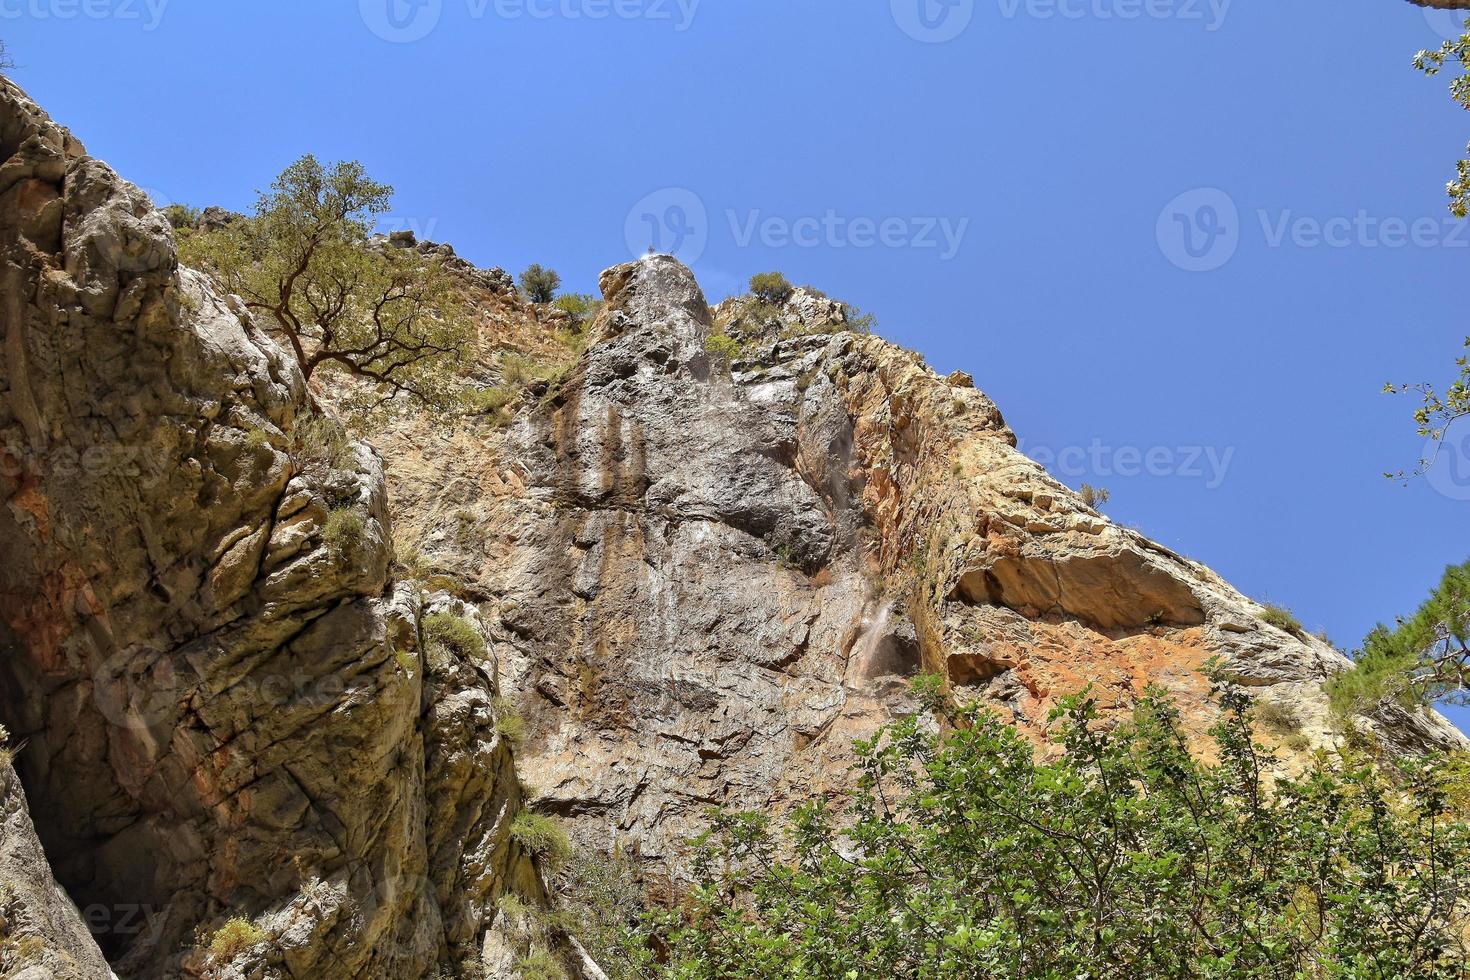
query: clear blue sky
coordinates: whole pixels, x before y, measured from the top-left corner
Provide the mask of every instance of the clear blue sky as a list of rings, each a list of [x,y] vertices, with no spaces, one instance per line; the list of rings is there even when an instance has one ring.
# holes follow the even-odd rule
[[[447,242],[480,265],[552,264],[577,291],[594,291],[598,272],[652,243],[689,250],[705,288],[717,300],[754,272],[776,267],[876,313],[884,335],[922,352],[939,370],[967,369],[999,404],[1028,450],[1066,451],[1059,477],[1112,489],[1111,515],[1216,568],[1249,594],[1291,606],[1308,626],[1352,647],[1375,622],[1412,609],[1446,564],[1466,559],[1469,503],[1422,480],[1405,489],[1379,474],[1413,464],[1421,449],[1404,403],[1378,393],[1385,380],[1446,380],[1465,335],[1463,285],[1470,262],[1470,229],[1447,226],[1443,186],[1470,136],[1470,118],[1450,104],[1445,82],[1412,71],[1412,53],[1440,41],[1432,20],[1402,0],[1251,2],[1204,0],[926,0],[706,0],[0,0],[0,31],[20,65],[14,76],[93,150],[160,199],[246,208],[254,191],[301,152],[360,160],[399,191],[392,223]]]

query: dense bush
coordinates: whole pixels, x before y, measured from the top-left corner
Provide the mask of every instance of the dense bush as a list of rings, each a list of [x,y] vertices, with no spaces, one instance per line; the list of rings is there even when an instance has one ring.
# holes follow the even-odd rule
[[[705,350],[714,360],[727,366],[740,356],[742,349],[740,344],[737,340],[722,333],[710,334],[705,341]]]
[[[340,559],[349,559],[353,557],[363,542],[366,530],[364,520],[351,505],[333,508],[329,513],[323,529],[323,539],[328,548]]]
[[[204,945],[216,964],[226,963],[243,953],[261,944],[267,937],[263,930],[247,919],[238,917],[229,920],[210,936]]]
[[[794,293],[794,287],[781,272],[768,272],[754,275],[749,284],[751,292],[760,302],[774,306],[780,306]]]
[[[1008,723],[978,710],[953,713],[951,734],[933,735],[915,717],[896,723],[860,746],[858,791],[841,817],[819,803],[798,811],[781,846],[764,813],[722,814],[699,844],[696,887],[686,911],[664,917],[670,962],[646,973],[681,978],[1067,978],[1466,977],[1470,850],[1460,763],[1406,763],[1397,768],[1323,755],[1301,777],[1269,780],[1270,757],[1254,743],[1244,699],[1226,690],[1227,713],[1203,762],[1188,750],[1175,708],[1159,692],[1149,691],[1127,724],[1109,725],[1088,697],[1071,698],[1059,714],[1058,752],[1042,755]]]

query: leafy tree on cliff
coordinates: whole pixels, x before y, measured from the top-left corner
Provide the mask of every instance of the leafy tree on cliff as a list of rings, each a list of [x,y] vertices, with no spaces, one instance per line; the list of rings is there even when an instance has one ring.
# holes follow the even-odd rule
[[[411,250],[373,248],[367,243],[374,218],[388,211],[393,188],[371,180],[357,161],[325,166],[308,154],[288,167],[258,199],[253,216],[214,231],[186,236],[180,243],[181,260],[212,272],[255,313],[266,318],[285,336],[307,380],[321,367],[340,369],[372,383],[381,403],[403,394],[435,406],[448,405],[461,355],[474,338],[474,321],[460,300],[455,283],[438,259],[426,258]]]
[[[695,889],[686,910],[664,917],[670,963],[647,974],[689,980],[740,978],[931,978],[986,977],[1443,978],[1467,976],[1470,849],[1463,764],[1413,762],[1394,769],[1322,756],[1301,776],[1268,780],[1269,754],[1255,743],[1243,697],[1226,690],[1227,717],[1214,731],[1209,763],[1190,753],[1176,708],[1157,690],[1143,696],[1130,723],[1107,724],[1087,696],[1072,698],[1052,719],[1061,724],[1055,752],[1039,753],[1014,727],[984,711],[950,712],[951,733],[941,736],[915,718],[897,722],[859,746],[860,781],[844,815],[815,804],[799,811],[787,830],[789,849],[772,833],[766,813],[721,814],[698,848]]]
[[[1470,703],[1470,578],[1470,562],[1448,568],[1430,596],[1410,618],[1401,620],[1392,628],[1380,624],[1368,636],[1356,658],[1357,670],[1337,677],[1330,688],[1334,706],[1342,713],[1366,712],[1387,701],[1409,708],[1426,707],[1438,701]]]
[[[537,303],[550,303],[555,299],[556,291],[561,287],[561,278],[555,270],[545,268],[538,263],[530,266],[523,272],[520,278],[521,287],[531,301]]]

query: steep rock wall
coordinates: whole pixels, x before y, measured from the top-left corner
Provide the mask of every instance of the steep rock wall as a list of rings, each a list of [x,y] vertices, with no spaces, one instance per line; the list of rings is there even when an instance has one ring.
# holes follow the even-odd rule
[[[668,256],[651,256],[603,274],[605,308],[581,361],[518,423],[509,451],[524,474],[524,501],[509,539],[497,609],[509,679],[534,725],[524,756],[541,804],[569,818],[587,843],[641,853],[654,885],[679,873],[686,837],[700,829],[710,805],[775,810],[846,786],[851,741],[914,707],[906,681],[922,668],[941,673],[958,695],[995,706],[1039,739],[1056,700],[1091,685],[1105,708],[1127,709],[1146,685],[1162,685],[1179,700],[1187,727],[1202,734],[1219,716],[1205,664],[1218,657],[1226,678],[1278,706],[1290,729],[1265,735],[1304,746],[1336,738],[1322,685],[1350,663],[1323,641],[1270,627],[1258,606],[1200,565],[1107,520],[1019,452],[997,408],[963,374],[941,379],[913,353],[840,328],[841,311],[805,290],[792,297],[773,325],[750,327],[738,301],[711,312],[690,272]],[[1463,745],[1463,738],[1437,715],[1423,715],[1379,727],[1401,749]],[[705,350],[710,333],[723,328],[744,338],[743,352],[729,367]]]
[[[493,730],[493,670],[461,657],[423,663],[418,592],[389,582],[390,532],[380,457],[345,438],[314,407],[296,367],[239,306],[200,275],[178,267],[170,227],[143,194],[94,158],[12,84],[0,79],[0,255],[4,280],[0,406],[0,720],[28,744],[16,760],[46,852],[73,900],[90,907],[145,910],[147,930],[98,934],[120,976],[153,978],[205,972],[318,978],[431,975],[441,963],[476,955],[503,887],[540,893],[540,875],[509,838],[520,799],[508,745]],[[193,947],[231,915],[255,919],[265,938],[229,965]],[[357,533],[329,541],[324,531],[333,514]]]

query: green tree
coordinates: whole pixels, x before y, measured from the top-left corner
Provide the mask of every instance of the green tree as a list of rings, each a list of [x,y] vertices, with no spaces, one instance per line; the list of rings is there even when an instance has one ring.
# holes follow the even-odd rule
[[[768,272],[754,275],[750,280],[749,286],[752,293],[760,302],[772,306],[780,306],[794,293],[794,287],[781,272]]]
[[[1055,750],[1041,755],[1010,724],[977,709],[950,713],[948,734],[934,734],[915,717],[895,723],[859,746],[860,781],[843,814],[819,803],[800,810],[780,840],[765,813],[721,814],[699,844],[695,888],[687,911],[663,916],[670,953],[664,976],[681,980],[920,978],[1459,978],[1467,976],[1467,905],[1470,901],[1470,833],[1464,819],[1463,764],[1409,761],[1394,769],[1323,756],[1301,777],[1268,779],[1271,757],[1254,742],[1245,700],[1227,689],[1227,718],[1213,731],[1213,762],[1200,761],[1188,748],[1176,708],[1159,691],[1148,691],[1128,723],[1106,723],[1086,695],[1064,703]]]
[[[1470,567],[1470,562],[1447,568],[1439,584],[1411,617],[1399,620],[1393,628],[1379,624],[1367,637],[1355,657],[1357,668],[1334,679],[1329,689],[1335,709],[1344,714],[1368,712],[1386,701],[1408,708],[1426,707],[1438,701],[1470,704]]]
[[[561,278],[555,270],[543,267],[539,264],[532,264],[520,276],[520,286],[533,303],[552,303],[561,284]]]
[[[266,318],[283,334],[308,381],[321,366],[343,370],[374,384],[379,404],[404,393],[431,405],[448,406],[461,356],[475,336],[473,319],[460,300],[456,282],[437,258],[426,258],[411,250],[370,248],[367,241],[375,218],[388,210],[393,189],[369,178],[359,162],[340,162],[327,167],[308,154],[288,167],[257,200],[253,216],[207,234],[190,235],[180,242],[181,260],[213,273],[254,312]]]

